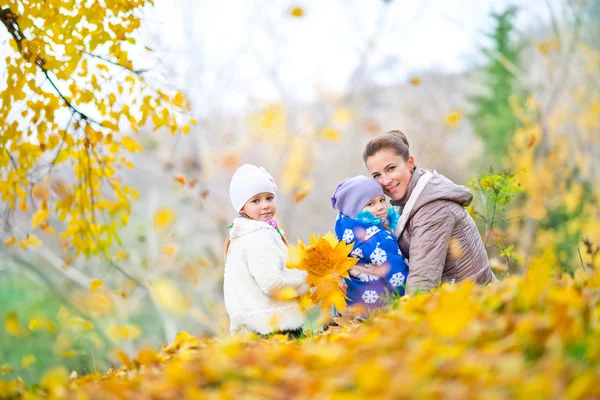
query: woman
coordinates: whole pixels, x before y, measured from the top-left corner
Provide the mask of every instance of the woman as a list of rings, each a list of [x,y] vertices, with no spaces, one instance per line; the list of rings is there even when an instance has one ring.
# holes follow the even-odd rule
[[[402,215],[395,231],[402,252],[409,260],[409,273],[406,283],[406,293],[412,293],[430,290],[444,282],[454,283],[469,279],[483,285],[490,283],[496,279],[489,266],[486,250],[473,220],[464,207],[471,203],[473,196],[467,187],[457,185],[436,171],[426,172],[418,168],[413,157],[410,153],[408,140],[402,132],[394,130],[373,139],[367,143],[363,155],[363,159],[372,177],[376,179]]]

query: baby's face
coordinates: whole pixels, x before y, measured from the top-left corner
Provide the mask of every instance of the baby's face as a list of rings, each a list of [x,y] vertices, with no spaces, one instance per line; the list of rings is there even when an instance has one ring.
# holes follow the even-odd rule
[[[381,218],[383,220],[387,219],[388,212],[388,208],[385,196],[380,195],[371,199],[365,206],[361,211],[368,211],[372,214],[377,218]]]

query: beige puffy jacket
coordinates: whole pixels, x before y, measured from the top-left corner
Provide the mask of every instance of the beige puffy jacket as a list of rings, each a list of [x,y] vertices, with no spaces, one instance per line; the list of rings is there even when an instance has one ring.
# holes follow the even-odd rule
[[[406,284],[406,293],[412,293],[423,291],[428,291],[444,282],[452,283],[470,279],[484,286],[496,279],[489,266],[487,253],[475,223],[464,207],[471,203],[473,196],[469,189],[463,186],[457,185],[436,171],[432,171],[432,176],[416,199],[408,215],[406,224],[398,239],[401,250],[409,262],[409,273]],[[424,172],[416,167],[405,195],[401,200],[391,202],[401,214]]]

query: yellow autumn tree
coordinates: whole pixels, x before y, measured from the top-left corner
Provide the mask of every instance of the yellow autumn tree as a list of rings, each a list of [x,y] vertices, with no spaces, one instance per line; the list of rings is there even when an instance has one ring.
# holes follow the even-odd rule
[[[143,10],[153,5],[153,0],[108,0],[104,2],[21,0],[9,0],[2,3],[0,14],[5,42],[3,53],[9,55],[3,60],[5,71],[0,102],[0,197],[5,205],[10,236],[4,245],[38,246],[41,242],[38,236],[58,234],[63,246],[73,248],[75,254],[87,257],[99,254],[110,256],[111,245],[119,242],[118,229],[127,224],[132,205],[138,194],[136,190],[123,184],[118,174],[119,169],[135,167],[127,155],[143,150],[133,137],[140,127],[151,124],[155,129],[166,127],[173,133],[189,131],[188,105],[182,93],[150,84],[147,75],[153,71],[136,68],[130,52],[152,50],[136,44],[135,36],[140,27]],[[32,221],[28,230],[10,223],[17,213],[24,213]],[[56,234],[48,223],[51,214],[63,223]],[[58,165],[68,172],[59,178],[54,169]]]
[[[600,81],[600,72],[597,67],[600,60],[600,52],[587,46],[574,35],[564,35],[562,47],[556,37],[537,45],[537,50],[551,80],[546,91],[532,92],[523,104],[513,100],[512,109],[522,126],[515,131],[506,161],[508,166],[518,172],[524,195],[521,207],[512,211],[510,232],[513,240],[519,243],[524,255],[538,255],[549,248],[556,250],[559,263],[569,271],[578,265],[596,265],[599,260],[600,230],[600,210],[597,204],[600,194],[597,183],[600,176],[598,166],[598,150],[600,143],[600,92],[594,89]],[[577,66],[579,73],[568,75],[566,67],[569,63]]]

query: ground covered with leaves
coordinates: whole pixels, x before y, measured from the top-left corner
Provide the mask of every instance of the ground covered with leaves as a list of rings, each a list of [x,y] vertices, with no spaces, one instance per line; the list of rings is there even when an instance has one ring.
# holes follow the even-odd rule
[[[483,289],[469,282],[444,286],[433,293],[405,297],[392,306],[359,325],[348,319],[338,320],[339,325],[299,340],[290,340],[282,335],[265,338],[254,335],[208,338],[196,338],[182,331],[175,341],[159,350],[144,349],[133,359],[121,353],[123,365],[114,367],[104,375],[97,373],[84,376],[59,368],[48,371],[37,386],[26,389],[18,380],[0,383],[0,397],[37,398],[261,398],[345,398],[353,397],[392,398],[414,397],[425,398],[596,398],[600,396],[600,388],[596,383],[600,377],[600,341],[600,273],[579,268],[573,276],[553,272],[544,258],[531,265],[524,277],[513,276]]]

